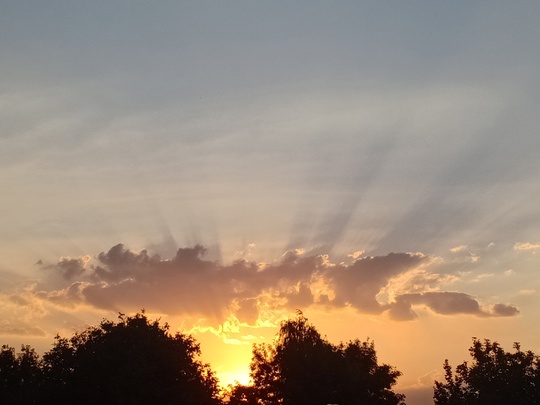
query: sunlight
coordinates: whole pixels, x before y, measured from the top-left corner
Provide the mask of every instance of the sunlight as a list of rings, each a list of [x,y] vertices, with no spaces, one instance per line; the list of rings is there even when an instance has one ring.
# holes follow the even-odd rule
[[[226,387],[229,385],[235,385],[239,383],[243,385],[247,385],[250,381],[249,372],[249,367],[245,366],[239,366],[238,368],[231,370],[226,371],[216,372],[219,382],[222,387]]]

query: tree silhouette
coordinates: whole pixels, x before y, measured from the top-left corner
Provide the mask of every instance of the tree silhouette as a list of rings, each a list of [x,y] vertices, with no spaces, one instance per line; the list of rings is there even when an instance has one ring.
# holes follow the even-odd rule
[[[226,403],[228,405],[257,405],[261,403],[258,397],[258,390],[256,390],[254,386],[250,385],[244,385],[238,384],[234,386],[229,385],[229,390],[224,394],[227,398]]]
[[[24,344],[21,348],[21,352],[15,354],[15,348],[3,344],[0,350],[0,403],[4,404],[29,404],[34,403],[34,399],[37,393],[39,383],[42,377],[39,358],[34,349]]]
[[[149,321],[143,312],[131,317],[120,314],[118,322],[104,320],[97,326],[75,334],[70,340],[58,336],[52,349],[43,356],[44,380],[42,390],[43,403],[68,403],[91,404],[101,403],[120,404],[196,404],[207,405],[218,404],[217,393],[217,381],[208,367],[195,359],[200,353],[199,345],[195,343],[192,337],[177,333],[173,337],[168,331],[168,325],[160,326],[159,321]]]
[[[238,386],[233,389],[229,404],[251,404],[271,405],[280,404],[285,405],[302,404],[325,405],[330,403],[341,404],[403,404],[404,395],[394,393],[391,388],[402,373],[387,365],[378,366],[373,342],[361,342],[357,340],[335,346],[322,337],[312,324],[300,312],[296,319],[283,322],[274,345],[264,344],[254,346],[251,367],[251,377],[254,385],[248,387]]]
[[[540,358],[531,351],[523,352],[518,342],[514,344],[515,353],[506,352],[498,343],[486,339],[482,342],[475,337],[469,351],[473,359],[471,366],[466,361],[457,366],[454,372],[446,359],[444,364],[445,376],[445,382],[435,382],[434,393],[435,405],[505,405],[509,404],[518,405],[527,405],[540,404]]]

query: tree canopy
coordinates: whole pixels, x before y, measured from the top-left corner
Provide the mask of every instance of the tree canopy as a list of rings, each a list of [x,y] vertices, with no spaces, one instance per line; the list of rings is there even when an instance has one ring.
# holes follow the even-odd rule
[[[264,405],[325,404],[403,404],[404,396],[391,391],[401,373],[388,364],[378,365],[377,358],[373,342],[350,341],[345,344],[334,345],[325,340],[301,313],[297,318],[283,322],[274,344],[254,345],[251,367],[252,386],[238,386],[233,388],[229,404]]]
[[[179,333],[171,334],[168,325],[149,320],[143,311],[133,316],[119,315],[118,321],[103,320],[99,325],[90,327],[67,338],[57,335],[51,349],[40,358],[32,347],[23,345],[19,352],[7,345],[0,347],[0,403],[19,405],[76,403],[83,404],[145,404],[152,403],[186,405],[296,405],[300,404],[321,405],[333,404],[346,405],[404,405],[405,396],[392,390],[402,372],[387,364],[379,364],[373,341],[352,340],[345,343],[332,344],[300,313],[296,318],[283,321],[273,343],[254,345],[250,368],[251,384],[232,386],[224,397],[219,391],[217,380],[209,366],[199,361],[200,347],[191,336]],[[469,351],[473,361],[464,362],[453,369],[447,359],[444,363],[444,381],[434,381],[434,405],[540,405],[540,357],[529,351],[523,351],[519,343],[514,343],[514,352],[507,352],[496,342],[474,338]]]
[[[206,405],[219,404],[217,382],[209,367],[196,359],[200,352],[199,346],[192,337],[178,333],[171,335],[167,324],[161,326],[158,321],[150,321],[143,312],[131,317],[120,314],[118,322],[103,320],[99,325],[74,334],[70,339],[57,336],[52,349],[39,360],[32,349],[23,347],[23,352],[16,356],[13,349],[4,345],[0,354],[0,403],[21,404],[31,403],[44,404],[77,403],[82,404],[148,404],[153,403],[187,405],[197,404]]]
[[[41,379],[42,373],[41,371],[39,357],[33,348],[27,345],[23,345],[20,352],[16,354],[14,348],[3,344],[0,350],[0,403],[13,404],[22,403],[20,404],[32,403],[38,391],[37,387]]]
[[[454,372],[446,359],[444,364],[445,376],[445,382],[436,381],[434,388],[434,400],[436,405],[529,405],[540,404],[540,358],[531,351],[522,351],[519,343],[514,343],[514,353],[507,352],[496,342],[492,342],[486,338],[483,342],[475,338],[469,351],[473,360],[471,364],[464,362],[456,367]]]

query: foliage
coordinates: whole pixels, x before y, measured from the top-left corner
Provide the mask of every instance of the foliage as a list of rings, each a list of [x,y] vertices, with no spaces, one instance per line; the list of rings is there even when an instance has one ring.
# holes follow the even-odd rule
[[[264,344],[254,346],[251,367],[252,386],[238,386],[233,389],[229,404],[262,405],[325,404],[403,404],[404,395],[394,393],[391,389],[401,373],[388,365],[378,365],[373,342],[350,341],[346,344],[333,345],[323,338],[301,313],[296,319],[283,322],[274,345]]]
[[[446,359],[444,364],[445,376],[445,382],[435,382],[434,393],[435,405],[482,405],[486,404],[495,405],[527,405],[540,404],[540,382],[539,357],[530,351],[523,352],[518,342],[514,344],[515,353],[506,352],[498,343],[486,339],[482,342],[475,337],[469,351],[473,359],[471,366],[466,361],[457,366],[454,372]]]
[[[226,397],[228,397],[226,401],[227,405],[257,405],[260,403],[258,397],[258,393],[254,386],[250,385],[244,385],[238,384],[234,386],[229,385],[229,390],[225,394]]]
[[[75,335],[69,340],[58,337],[52,350],[44,355],[44,363],[48,377],[47,386],[50,397],[58,403],[77,396],[79,403],[145,404],[149,403],[200,404],[216,404],[217,382],[209,368],[195,359],[200,353],[199,345],[195,343],[192,337],[177,333],[173,337],[168,331],[168,325],[160,326],[158,321],[150,322],[144,314],[139,313],[132,317],[120,315],[117,323],[105,320],[97,327],[92,327]]]
[[[77,403],[82,404],[148,404],[153,403],[186,405],[190,404],[212,405],[221,403],[217,398],[217,381],[208,366],[195,359],[200,353],[200,349],[191,336],[178,333],[170,335],[168,325],[161,326],[158,321],[150,321],[143,312],[131,317],[120,314],[118,322],[103,320],[99,325],[74,334],[70,339],[56,336],[53,348],[44,355],[40,362],[33,349],[24,346],[21,354],[15,356],[14,349],[4,346],[0,354],[0,370],[2,403],[17,404],[35,403],[48,404]],[[25,393],[28,387],[33,388]]]
[[[14,348],[3,344],[0,350],[0,403],[12,404],[13,403],[31,403],[36,393],[36,388],[41,378],[41,373],[39,357],[32,347],[23,344],[20,352],[16,354]]]

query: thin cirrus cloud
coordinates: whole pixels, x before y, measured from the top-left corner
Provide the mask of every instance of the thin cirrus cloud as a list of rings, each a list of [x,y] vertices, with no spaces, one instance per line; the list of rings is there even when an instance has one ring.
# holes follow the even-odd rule
[[[221,323],[232,314],[241,322],[255,325],[263,307],[278,310],[291,310],[319,305],[331,309],[352,308],[364,314],[387,314],[394,320],[411,320],[418,317],[417,307],[427,308],[433,313],[443,315],[467,314],[481,317],[494,316],[515,316],[520,312],[516,306],[502,303],[495,303],[484,306],[474,297],[465,293],[439,290],[445,278],[429,270],[434,258],[420,253],[392,253],[382,256],[362,256],[350,263],[332,264],[327,255],[305,253],[300,250],[291,250],[274,263],[257,263],[241,260],[225,265],[204,258],[205,248],[201,245],[179,249],[173,259],[164,259],[157,255],[150,255],[147,250],[133,251],[120,244],[92,258],[85,256],[73,259],[63,258],[56,263],[41,266],[60,282],[55,288],[36,287],[36,295],[60,306],[87,304],[100,309],[120,311],[136,310],[141,308],[176,315],[191,315]],[[380,291],[386,291],[386,296],[381,298]],[[399,279],[400,288],[393,288]],[[419,290],[420,283],[426,287]]]
[[[530,251],[539,250],[540,248],[540,243],[520,242],[519,242],[514,245],[514,249],[519,251],[522,250],[532,250]]]
[[[46,332],[42,329],[38,327],[20,323],[16,326],[8,323],[0,325],[0,334],[10,336],[37,336],[42,337],[46,336]]]

